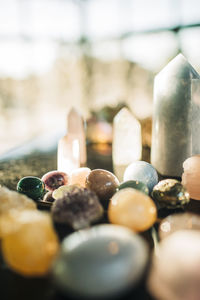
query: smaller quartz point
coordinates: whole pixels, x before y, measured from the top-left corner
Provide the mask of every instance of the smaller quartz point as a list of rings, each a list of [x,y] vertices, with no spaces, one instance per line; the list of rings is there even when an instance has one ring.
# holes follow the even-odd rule
[[[197,200],[200,200],[200,186],[199,182],[200,172],[200,155],[197,155],[190,157],[184,161],[183,166],[184,172],[182,175],[182,183],[187,189],[190,195],[190,198]]]
[[[65,172],[69,174],[75,169],[79,168],[81,164],[83,167],[86,163],[86,140],[85,136],[84,123],[82,118],[80,114],[73,108],[69,112],[67,121],[68,125],[68,130],[66,135],[62,138],[60,140],[58,144],[58,163],[57,161],[58,166],[58,170]]]
[[[126,168],[129,164],[133,162],[141,159],[142,149],[141,126],[139,122],[131,113],[127,108],[122,108],[117,114],[114,119],[113,132],[113,158],[114,172],[121,182],[123,178],[123,174]]]

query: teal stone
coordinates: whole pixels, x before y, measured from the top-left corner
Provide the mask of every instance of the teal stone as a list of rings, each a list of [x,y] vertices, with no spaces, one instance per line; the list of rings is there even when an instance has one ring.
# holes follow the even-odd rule
[[[156,185],[154,187],[152,193],[152,198],[159,203],[159,204],[161,208],[166,207],[170,209],[171,208],[177,208],[182,207],[187,204],[190,200],[189,194],[183,185],[178,180],[172,179],[166,179],[161,181]]]
[[[149,190],[147,186],[147,185],[142,182],[133,180],[128,180],[130,181],[126,181],[120,184],[119,189],[120,190],[126,188],[133,188],[138,190],[142,192],[147,195],[149,194]]]
[[[26,195],[34,200],[39,200],[37,199],[43,198],[45,191],[45,185],[41,180],[40,178],[32,176],[29,176],[21,178],[17,185],[17,190],[18,192]]]

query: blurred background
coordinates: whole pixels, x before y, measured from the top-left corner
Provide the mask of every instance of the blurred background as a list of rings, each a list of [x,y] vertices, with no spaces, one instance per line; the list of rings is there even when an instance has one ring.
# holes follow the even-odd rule
[[[92,111],[102,118],[109,119],[111,112],[106,118],[106,113],[119,108],[125,104],[129,106],[134,114],[140,121],[151,120],[154,76],[178,53],[182,52],[197,71],[200,71],[200,0],[71,0],[0,0],[0,154],[5,153],[10,149],[25,143],[35,137],[47,132],[53,134],[66,126],[66,114],[72,104],[87,118],[91,117]]]

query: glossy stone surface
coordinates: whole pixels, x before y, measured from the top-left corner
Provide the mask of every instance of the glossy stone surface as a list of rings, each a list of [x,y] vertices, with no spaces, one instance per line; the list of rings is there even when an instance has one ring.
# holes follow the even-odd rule
[[[103,209],[95,193],[85,188],[79,188],[77,187],[71,190],[70,190],[64,194],[61,198],[57,198],[53,204],[51,208],[52,217],[55,222],[67,224],[71,226],[75,230],[83,228],[88,226],[92,223],[98,220],[102,217],[103,213]]]
[[[84,167],[83,168],[79,168],[73,171],[72,171],[69,182],[70,185],[75,185],[77,184],[83,187],[85,187],[86,183],[86,177],[90,174],[91,170],[90,168]]]
[[[200,299],[200,291],[199,287],[200,277],[200,232],[191,230],[182,230],[176,232],[162,240],[157,250],[157,255],[155,254],[153,258],[153,263],[150,272],[148,282],[148,288],[155,299],[164,300],[180,300],[187,299],[196,300]]]
[[[63,240],[60,254],[53,267],[53,271],[54,279],[60,289],[64,292],[87,298],[97,299],[97,297],[105,298],[106,297],[117,296],[129,287],[134,287],[141,278],[148,260],[148,248],[146,243],[143,238],[133,233],[129,230],[123,227],[114,225],[99,225],[86,230],[82,230],[71,235]]]
[[[130,188],[126,188],[119,191],[111,198],[108,209],[108,218],[111,223],[125,226],[131,229],[136,232],[144,231],[148,229],[155,223],[157,216],[157,210],[155,204],[151,198],[143,193],[134,189]]]
[[[181,207],[188,203],[190,200],[189,194],[180,182],[174,179],[167,179],[160,181],[154,188],[152,192],[152,197],[159,203],[161,207],[174,208]]]
[[[120,184],[119,189],[120,190],[126,188],[133,188],[138,190],[146,194],[147,195],[149,194],[149,190],[147,186],[147,185],[142,182],[133,180],[128,180],[130,181],[126,181]]]
[[[155,78],[154,85],[154,95],[153,118],[152,139],[151,158],[151,162],[161,175],[169,176],[180,177],[182,173],[182,162],[193,153],[200,153],[200,138],[199,140],[200,130],[199,122],[200,116],[200,92],[199,94],[200,77],[196,70],[192,66],[182,54],[179,54],[163,68]]]
[[[184,161],[183,166],[184,171],[182,175],[182,184],[185,186],[189,193],[191,198],[196,200],[200,200],[200,186],[199,182],[200,170],[200,155],[197,155],[190,157]]]
[[[65,172],[55,171],[51,171],[47,173],[43,175],[44,176],[40,179],[45,183],[45,188],[50,191],[52,191],[58,188],[63,185],[67,185],[69,182],[69,176]]]
[[[26,195],[34,200],[37,200],[44,197],[43,196],[45,191],[45,184],[42,182],[40,178],[32,176],[29,176],[21,178],[17,185],[17,189],[19,193],[22,193]]]
[[[173,232],[181,230],[199,230],[200,232],[200,216],[196,214],[192,213],[177,213],[179,214],[174,214],[170,215],[164,219],[162,221],[159,226],[159,235],[160,239],[161,239],[165,238],[173,233]]]
[[[138,161],[130,164],[126,169],[124,173],[124,181],[133,180],[140,181],[147,185],[147,188],[148,186],[150,192],[151,192],[153,188],[158,182],[158,175],[156,171],[152,165],[144,161]]]
[[[12,191],[8,189],[5,187],[0,187],[0,216],[1,216],[6,213],[7,213],[12,209],[18,210],[31,209],[36,209],[36,205],[35,202],[26,196],[14,191]]]
[[[6,221],[10,223],[15,225],[12,232],[4,237],[2,241],[2,251],[3,257],[7,264],[16,272],[21,274],[25,276],[39,276],[43,275],[47,273],[51,264],[57,253],[59,247],[58,240],[53,228],[50,216],[46,213],[40,212],[37,210],[26,210],[19,212],[15,212],[10,215],[10,219]]]
[[[55,201],[55,197],[54,199],[52,194],[54,193],[52,191],[48,191],[50,192],[47,192],[43,198],[43,201],[48,202],[54,202]]]
[[[78,192],[80,187],[82,186],[76,185],[64,185],[66,186],[62,186],[55,190],[54,190],[52,194],[53,198],[57,200],[57,199],[62,198],[66,195],[64,194],[68,194],[68,192],[75,191],[77,191]]]
[[[117,187],[119,186],[119,182],[116,176],[110,172],[106,170],[102,169],[95,169],[90,172],[86,179],[86,186],[89,190],[90,189],[96,193],[106,208],[108,204],[109,199],[111,198],[116,191]]]

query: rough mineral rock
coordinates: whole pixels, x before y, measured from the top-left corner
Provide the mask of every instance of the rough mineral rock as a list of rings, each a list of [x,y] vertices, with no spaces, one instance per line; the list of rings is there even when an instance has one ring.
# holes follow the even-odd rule
[[[12,191],[8,189],[5,187],[0,187],[0,216],[4,214],[4,213],[8,213],[11,209],[21,210],[26,209],[36,209],[36,205],[35,202],[26,196],[14,191]]]
[[[200,174],[200,155],[197,155],[193,156],[184,161],[183,166],[184,172],[182,176],[182,184],[185,186],[189,193],[191,198],[193,199],[200,200],[200,186],[199,182]]]
[[[50,216],[46,213],[41,212],[37,210],[26,210],[22,211],[17,211],[10,213],[8,220],[3,219],[10,227],[10,233],[4,236],[2,243],[2,251],[3,257],[11,269],[25,276],[39,276],[43,275],[47,273],[51,264],[57,253],[58,249],[58,240],[53,228]]]
[[[196,300],[200,299],[200,288],[199,290],[200,282],[200,232],[191,230],[181,230],[174,233],[162,240],[153,258],[153,261],[148,281],[148,288],[155,299],[162,300]]]
[[[131,229],[136,232],[144,231],[148,229],[155,223],[157,216],[157,210],[155,205],[153,201],[150,197],[139,191],[132,188],[126,188],[119,191],[111,198],[108,209],[108,216],[111,223],[125,226]]]
[[[52,216],[55,222],[68,224],[74,229],[80,229],[86,227],[90,225],[90,223],[94,222],[101,218],[103,213],[103,209],[95,193],[85,188],[80,188],[76,187],[76,188],[69,191],[64,194],[61,198],[57,198],[53,204],[51,208]]]
[[[177,213],[179,214],[174,214],[170,215],[161,221],[159,228],[159,235],[160,239],[166,238],[169,235],[176,231],[181,230],[200,230],[200,216],[196,214],[192,213]]]
[[[182,207],[190,201],[189,193],[188,193],[183,185],[178,180],[172,179],[166,179],[161,181],[155,186],[154,187],[152,193],[152,197],[159,203],[161,207],[174,208]]]
[[[119,226],[107,224],[95,226],[90,229],[80,231],[73,234],[63,240],[60,254],[53,266],[53,272],[54,278],[59,288],[65,293],[69,293],[86,298],[96,299],[100,297],[104,299],[111,296],[118,296],[125,290],[136,285],[141,278],[148,260],[148,248],[146,243],[143,238],[135,234],[126,228]]]

